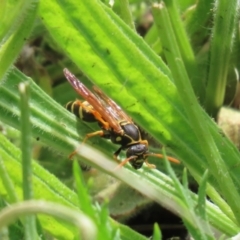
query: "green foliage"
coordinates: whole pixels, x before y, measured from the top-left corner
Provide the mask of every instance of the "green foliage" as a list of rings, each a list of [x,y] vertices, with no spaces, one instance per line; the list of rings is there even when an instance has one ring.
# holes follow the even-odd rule
[[[188,179],[186,170],[183,171],[183,184],[180,183],[169,164],[165,164],[169,176],[159,170],[161,166],[159,159],[156,171],[145,167],[137,171],[128,166],[116,171],[111,156],[116,147],[104,140],[92,139],[88,141],[94,148],[82,144],[78,157],[85,163],[119,180],[172,211],[181,217],[190,234],[196,239],[216,239],[212,232],[212,227],[221,235],[232,236],[237,234],[240,228],[239,153],[236,147],[228,140],[202,107],[215,118],[219,109],[223,104],[227,81],[238,61],[237,56],[232,57],[231,48],[238,49],[239,41],[233,37],[238,35],[237,13],[237,1],[226,2],[201,0],[193,7],[194,1],[168,1],[152,4],[154,23],[143,38],[136,33],[133,24],[141,14],[142,1],[124,1],[117,1],[113,9],[101,1],[96,0],[90,1],[47,1],[27,1],[5,2],[5,12],[1,9],[3,24],[0,30],[1,41],[0,56],[0,120],[4,123],[21,131],[21,151],[0,134],[0,195],[3,200],[12,204],[12,212],[6,207],[0,214],[0,226],[27,213],[46,213],[57,218],[39,215],[38,219],[42,229],[58,239],[85,239],[89,236],[96,239],[147,239],[134,231],[112,220],[108,208],[111,204],[111,196],[118,192],[111,189],[112,185],[107,186],[109,190],[110,204],[105,198],[101,204],[92,203],[89,193],[92,185],[98,185],[93,173],[88,186],[75,161],[73,171],[77,194],[67,187],[56,178],[33,161],[33,173],[29,172],[30,163],[23,166],[33,179],[32,186],[35,200],[46,199],[46,203],[35,201],[29,203],[33,210],[27,207],[27,202],[17,203],[22,198],[24,189],[26,198],[31,198],[31,188],[22,177],[22,157],[28,160],[31,147],[30,138],[35,137],[34,147],[42,149],[36,144],[37,140],[54,151],[50,156],[45,153],[44,158],[55,165],[67,160],[67,155],[77,148],[87,133],[94,131],[94,126],[78,121],[62,105],[68,101],[74,99],[72,89],[65,83],[56,87],[51,87],[51,78],[53,85],[63,78],[62,68],[67,67],[77,74],[87,86],[91,86],[88,77],[125,110],[134,121],[165,147],[168,153],[177,157],[199,184],[199,191],[197,195],[188,190]],[[24,70],[32,70],[32,80],[12,66],[33,27],[31,41],[42,38],[41,49],[36,55],[32,69],[24,62]],[[128,198],[132,191],[125,189],[119,193],[119,201],[126,202],[126,209],[148,203],[140,197],[134,198],[134,205]],[[20,108],[19,84],[28,81],[31,94],[29,100]],[[57,61],[42,60],[45,52],[52,52]],[[161,239],[161,232],[156,224],[153,231],[153,239]],[[95,188],[96,196],[100,196],[101,191]],[[210,197],[214,204],[206,200],[206,194]],[[27,224],[21,219],[20,225]],[[22,93],[22,99],[28,95]],[[16,144],[20,137],[16,136]],[[33,80],[38,80],[38,86]],[[93,235],[87,235],[89,230]],[[17,209],[24,209],[24,213]]]

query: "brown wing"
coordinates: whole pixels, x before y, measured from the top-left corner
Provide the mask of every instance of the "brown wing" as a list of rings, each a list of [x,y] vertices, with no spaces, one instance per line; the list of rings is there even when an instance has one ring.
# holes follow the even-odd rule
[[[140,132],[141,136],[143,140],[147,140],[150,146],[154,148],[161,149],[162,147],[162,145],[152,136],[141,127],[137,124],[135,122],[135,125],[137,125]]]
[[[91,92],[85,85],[76,78],[74,74],[72,74],[66,67],[63,71],[65,76],[70,84],[71,84],[77,93],[83,97],[86,101],[90,103],[97,112],[102,116],[104,120],[108,122],[110,126],[115,132],[120,133],[122,132],[122,129],[117,118],[116,119],[117,113],[114,111],[112,111],[111,106],[106,106],[107,102],[103,99],[101,100],[100,94],[99,97],[98,97]]]
[[[133,123],[132,119],[122,110],[120,106],[119,106],[110,98],[97,87],[95,86],[93,86],[93,89],[94,91],[100,99],[104,100],[104,101],[109,109],[109,111],[113,112],[114,115],[117,115],[118,120],[124,120],[128,122]]]
[[[152,147],[156,148],[160,148],[162,147],[160,143],[157,141],[148,133],[137,124],[133,122],[131,118],[110,98],[97,87],[93,85],[93,89],[97,96],[102,100],[107,103],[107,106],[110,106],[110,110],[111,112],[115,112],[117,114],[117,118],[123,120],[125,120],[136,125],[139,129],[141,136],[143,140],[147,140]]]

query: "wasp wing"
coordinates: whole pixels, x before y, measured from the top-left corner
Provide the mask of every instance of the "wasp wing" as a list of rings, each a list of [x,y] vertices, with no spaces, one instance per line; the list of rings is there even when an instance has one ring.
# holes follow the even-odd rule
[[[137,124],[133,122],[131,118],[121,109],[121,107],[116,104],[116,103],[97,87],[93,85],[93,89],[96,94],[99,98],[99,99],[104,100],[105,103],[108,108],[110,107],[110,111],[116,115],[118,120],[125,120],[136,125],[139,129],[142,139],[144,139],[148,140],[148,141],[152,147],[156,148],[160,148],[162,147],[160,143],[156,140],[148,133],[142,128]]]
[[[120,106],[119,106],[110,98],[97,87],[95,86],[93,86],[93,89],[96,94],[100,99],[104,100],[105,103],[109,110],[110,111],[111,111],[113,115],[115,115],[118,121],[122,121],[124,120],[130,123],[133,123],[132,119],[122,110]]]
[[[134,123],[136,125],[137,125],[140,132],[141,136],[143,140],[147,140],[150,146],[156,149],[157,147],[157,149],[161,149],[162,147],[162,145],[151,135],[147,132],[140,126],[138,124]]]
[[[63,71],[65,76],[66,77],[68,81],[79,95],[80,95],[88,102],[93,106],[94,110],[95,110],[102,116],[105,121],[109,123],[110,127],[116,132],[118,133],[122,132],[122,129],[117,119],[117,115],[113,110],[112,112],[111,107],[106,106],[106,102],[99,97],[101,96],[97,96],[90,91],[84,84],[77,79],[75,75],[70,72],[66,67]]]

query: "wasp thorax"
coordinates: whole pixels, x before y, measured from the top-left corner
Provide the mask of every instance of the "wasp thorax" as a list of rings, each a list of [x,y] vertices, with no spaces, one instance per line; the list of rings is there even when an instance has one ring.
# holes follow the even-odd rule
[[[129,123],[125,123],[127,124],[121,124],[122,129],[124,130],[124,133],[126,136],[130,136],[133,141],[137,141],[141,138],[140,133],[138,128],[135,124]]]

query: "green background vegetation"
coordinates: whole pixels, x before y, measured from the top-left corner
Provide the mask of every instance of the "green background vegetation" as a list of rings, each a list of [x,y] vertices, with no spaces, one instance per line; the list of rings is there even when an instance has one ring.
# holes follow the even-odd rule
[[[108,204],[105,200],[98,204],[90,199],[90,190],[97,196],[104,193],[97,182],[109,182],[107,178],[117,179],[165,207],[181,217],[190,234],[196,239],[216,239],[214,232],[225,239],[238,234],[240,227],[240,192],[239,188],[240,164],[238,149],[227,139],[215,122],[219,110],[225,101],[232,102],[237,90],[239,36],[238,5],[237,1],[217,1],[201,0],[197,2],[188,0],[151,2],[137,1],[117,1],[112,9],[106,1],[91,0],[43,1],[3,1],[0,12],[2,21],[0,29],[1,44],[0,53],[0,117],[2,129],[0,145],[0,172],[1,180],[0,188],[2,211],[0,215],[0,227],[5,238],[16,239],[16,233],[25,232],[25,239],[38,239],[43,234],[43,240],[53,237],[60,239],[148,239],[129,228],[116,222],[109,217],[110,213],[121,214],[137,205],[144,205],[146,200],[141,197],[129,198],[132,190],[120,191],[115,180],[117,190],[106,196],[114,196]],[[117,147],[101,139],[93,139],[81,147],[79,157],[82,162],[108,174],[100,177],[92,171],[85,177],[91,177],[85,185],[77,163],[73,167],[75,191],[71,190],[73,183],[68,181],[69,176],[64,176],[71,165],[66,157],[76,148],[87,133],[94,131],[97,127],[79,121],[62,106],[67,102],[77,97],[63,76],[62,69],[68,67],[88,86],[95,84],[122,107],[128,114],[158,142],[164,146],[163,150],[179,159],[182,164],[175,169],[182,178],[182,185],[169,164],[164,161],[148,159],[159,167],[155,170],[144,167],[137,171],[128,165],[117,171],[111,155]],[[6,225],[19,217],[30,213],[47,213],[58,218],[50,218],[40,214],[36,221],[34,217],[20,218],[18,223],[6,233]],[[199,183],[198,193],[194,194],[188,190],[188,173]],[[30,164],[31,152],[42,164],[56,175],[58,179],[34,161]],[[153,231],[153,239],[161,239],[159,228],[156,224]],[[145,26],[143,37],[136,32],[139,26]],[[119,202],[125,202],[125,209],[119,209]],[[42,149],[40,143],[50,149]],[[206,200],[206,194],[210,197],[211,202]],[[70,188],[66,187],[59,179],[65,182]],[[13,131],[8,125],[20,131]],[[225,94],[226,89],[230,89],[229,94]],[[9,203],[13,208],[6,208]],[[154,152],[160,151],[153,147]],[[150,23],[145,22],[150,18]],[[15,61],[18,69],[14,66]]]

